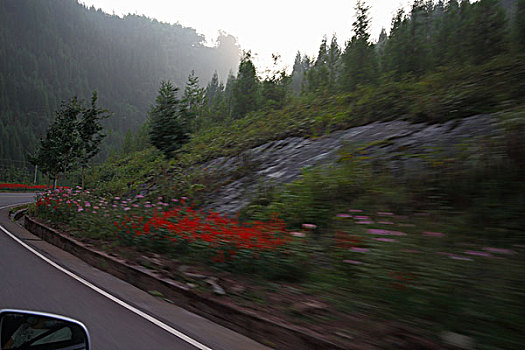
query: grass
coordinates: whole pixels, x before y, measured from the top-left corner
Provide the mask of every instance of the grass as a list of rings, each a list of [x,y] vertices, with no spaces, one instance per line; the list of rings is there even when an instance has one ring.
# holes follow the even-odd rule
[[[365,314],[384,319],[401,320],[437,334],[448,330],[475,338],[478,349],[511,349],[523,347],[525,339],[521,328],[525,285],[521,276],[524,269],[525,179],[525,126],[524,101],[525,61],[501,57],[484,65],[449,68],[419,78],[409,77],[396,81],[385,77],[381,85],[360,87],[354,93],[329,96],[305,96],[282,109],[255,112],[240,120],[233,120],[196,132],[174,160],[166,160],[156,150],[148,149],[121,159],[113,159],[89,173],[88,183],[106,193],[135,195],[143,193],[152,198],[189,196],[195,199],[215,186],[220,174],[211,180],[203,176],[196,165],[217,157],[233,155],[266,142],[291,136],[318,137],[338,129],[397,118],[417,122],[436,123],[480,113],[498,112],[502,133],[488,139],[477,139],[458,147],[452,157],[437,150],[415,155],[408,150],[399,150],[400,158],[416,157],[421,160],[422,168],[401,178],[383,169],[389,168],[367,152],[374,144],[343,152],[337,166],[305,169],[301,177],[289,185],[265,187],[241,213],[241,220],[267,220],[275,213],[280,213],[290,232],[302,232],[306,237],[296,239],[292,249],[302,259],[300,263],[282,260],[282,265],[295,280],[294,286],[301,296],[313,295],[326,301],[339,314]],[[110,222],[71,219],[70,223],[109,240],[114,233]],[[264,305],[265,297],[257,290],[236,298],[243,303]],[[276,290],[275,281],[260,281],[261,275],[251,279],[270,294]],[[304,229],[304,223],[317,225],[314,229]],[[250,269],[237,272],[250,277]],[[183,258],[194,263],[200,262],[190,256]],[[180,259],[176,251],[170,256]],[[357,219],[367,215],[369,220]]]

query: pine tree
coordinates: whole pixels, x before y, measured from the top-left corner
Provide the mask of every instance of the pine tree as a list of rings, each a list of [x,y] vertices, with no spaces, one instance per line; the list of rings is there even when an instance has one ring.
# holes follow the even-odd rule
[[[328,49],[327,38],[328,37],[324,36],[320,45],[316,59],[312,67],[307,71],[306,76],[306,91],[310,92],[314,92],[327,91],[329,84],[329,78],[330,74],[327,63],[328,57]]]
[[[326,61],[328,72],[328,89],[333,92],[336,88],[337,82],[340,72],[340,61],[341,51],[339,46],[337,42],[337,38],[335,34],[332,37],[330,45],[328,49]]]
[[[263,101],[263,105],[267,108],[281,109],[285,105],[288,95],[288,87],[292,78],[287,74],[285,69],[278,69],[280,56],[273,53],[272,57],[274,64],[274,70],[268,74],[268,75],[263,81],[261,85],[261,93]]]
[[[304,78],[305,71],[304,67],[302,63],[302,56],[300,52],[301,51],[298,51],[295,58],[293,67],[292,71],[291,84],[291,88],[293,92],[297,95],[299,95],[300,94]]]
[[[506,48],[506,34],[507,27],[505,14],[498,0],[481,0],[471,5],[471,19],[468,28],[469,41],[468,44],[468,55],[474,63],[479,64],[504,52]]]
[[[181,103],[181,111],[183,114],[187,124],[190,128],[190,131],[198,130],[203,122],[202,118],[206,113],[204,109],[206,105],[205,96],[206,98],[205,89],[199,86],[199,80],[194,71],[192,71],[188,78]]]
[[[516,44],[519,52],[525,53],[525,0],[518,0],[516,12],[514,21],[514,32]]]
[[[149,113],[150,133],[150,137],[151,143],[168,157],[173,156],[173,153],[189,140],[189,129],[186,120],[180,110],[180,102],[176,95],[178,90],[170,81],[162,81],[155,103],[151,108]]]
[[[208,84],[206,90],[206,96],[209,107],[211,108],[213,104],[215,97],[221,92],[220,89],[220,83],[217,71],[215,71],[212,77],[212,78]]]
[[[354,34],[350,41],[346,45],[342,58],[343,67],[340,81],[344,90],[349,91],[353,90],[358,84],[368,84],[372,83],[376,80],[377,72],[377,60],[374,47],[370,42],[370,33],[369,35],[370,20],[368,13],[370,8],[363,1],[358,0],[356,6],[356,19],[353,24],[353,30]]]
[[[251,111],[257,110],[257,98],[259,81],[256,75],[256,70],[251,58],[251,54],[249,51],[244,53],[240,63],[237,77],[233,86],[232,97],[233,109],[232,114],[235,119],[242,118]]]

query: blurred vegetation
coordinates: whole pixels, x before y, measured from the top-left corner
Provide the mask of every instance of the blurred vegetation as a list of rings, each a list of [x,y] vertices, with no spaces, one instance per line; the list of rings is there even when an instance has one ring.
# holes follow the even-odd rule
[[[24,161],[27,153],[32,153],[40,138],[53,119],[53,114],[63,100],[76,96],[81,99],[89,98],[93,90],[97,90],[101,104],[114,113],[114,117],[105,121],[104,125],[109,130],[107,142],[103,143],[101,160],[107,158],[112,150],[120,148],[127,132],[136,132],[146,120],[149,106],[153,102],[158,84],[164,79],[170,79],[181,87],[191,71],[207,79],[216,71],[224,80],[230,70],[234,69],[240,58],[240,49],[234,37],[223,32],[219,34],[214,48],[206,45],[206,39],[194,29],[177,24],[163,23],[151,18],[134,14],[128,14],[122,17],[104,12],[92,6],[88,9],[80,0],[1,0],[0,8],[0,159]]]
[[[242,217],[249,219],[268,219],[275,213],[280,213],[291,229],[299,229],[304,222],[314,222],[318,227],[317,232],[332,232],[335,224],[334,213],[349,207],[360,206],[372,209],[391,211],[401,214],[423,210],[444,217],[455,218],[458,231],[471,226],[478,236],[498,238],[511,237],[521,243],[525,242],[522,230],[525,225],[525,185],[523,181],[525,152],[523,141],[525,137],[525,114],[521,112],[508,112],[499,114],[502,129],[494,136],[467,140],[462,145],[451,145],[448,150],[430,150],[426,151],[407,149],[399,156],[418,160],[417,168],[397,170],[393,170],[388,160],[374,156],[373,150],[377,143],[347,149],[341,153],[337,164],[304,169],[302,175],[291,184],[262,186],[249,205],[242,212]]]
[[[304,169],[298,180],[285,185],[265,185],[240,214],[241,221],[270,220],[277,212],[298,243],[291,248],[302,259],[302,273],[287,269],[301,293],[316,295],[344,314],[365,314],[402,321],[433,332],[452,331],[475,338],[479,349],[514,349],[523,347],[524,282],[522,276],[524,267],[525,187],[525,61],[522,32],[525,0],[501,2],[495,0],[434,2],[415,0],[409,13],[397,12],[389,34],[383,32],[376,44],[370,41],[368,8],[364,2],[358,3],[351,41],[339,48],[336,38],[322,41],[317,58],[310,58],[298,53],[292,74],[275,69],[264,78],[258,77],[249,52],[244,54],[237,77],[232,74],[223,85],[215,74],[205,90],[196,86],[196,79],[190,75],[182,101],[194,101],[185,105],[191,131],[190,139],[167,158],[148,141],[149,124],[127,140],[126,146],[103,164],[92,168],[86,176],[87,186],[108,195],[132,197],[146,195],[145,199],[190,197],[198,205],[203,197],[222,183],[219,174],[207,179],[198,165],[218,157],[235,155],[266,142],[293,136],[316,138],[338,130],[380,121],[403,120],[415,123],[439,123],[488,112],[498,119],[495,136],[479,137],[465,136],[465,142],[443,151],[437,149],[424,152],[408,149],[399,157],[414,159],[417,165],[398,174],[392,170],[390,163],[373,155],[378,143],[348,147],[335,165]],[[73,208],[71,222],[104,238],[112,237],[110,216],[77,214]],[[281,262],[289,269],[295,260]]]

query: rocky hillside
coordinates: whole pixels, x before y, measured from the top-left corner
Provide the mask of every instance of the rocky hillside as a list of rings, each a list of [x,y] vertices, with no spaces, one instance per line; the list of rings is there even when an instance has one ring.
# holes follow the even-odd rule
[[[209,182],[215,190],[206,197],[206,208],[225,213],[235,213],[249,203],[251,197],[258,188],[266,184],[276,184],[289,182],[297,178],[305,167],[322,165],[335,166],[342,150],[352,149],[389,160],[393,170],[401,175],[409,168],[422,165],[421,157],[414,155],[458,153],[468,147],[474,147],[482,139],[497,135],[499,128],[497,115],[485,114],[439,124],[410,123],[405,121],[378,122],[340,131],[318,138],[289,137],[281,140],[269,142],[231,157],[222,157],[206,162],[194,170]]]

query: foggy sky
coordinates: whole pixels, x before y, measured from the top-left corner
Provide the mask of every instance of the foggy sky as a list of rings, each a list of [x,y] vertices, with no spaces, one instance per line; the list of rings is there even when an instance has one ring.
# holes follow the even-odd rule
[[[196,29],[198,33],[204,34],[211,45],[216,38],[219,30],[223,30],[237,38],[242,48],[256,54],[255,62],[259,73],[263,73],[266,67],[271,66],[271,53],[281,54],[281,65],[291,67],[298,50],[310,56],[316,55],[324,34],[330,40],[333,33],[337,35],[339,45],[343,46],[352,35],[351,28],[354,18],[356,0],[329,0],[312,2],[301,0],[267,0],[263,2],[247,2],[243,0],[201,0],[185,1],[163,0],[79,0],[87,6],[93,5],[111,14],[122,15],[130,13],[147,16],[165,22],[176,23]],[[372,39],[376,41],[382,27],[389,30],[392,17],[401,6],[406,8],[413,1],[407,0],[369,0],[365,2],[371,7],[370,14],[372,18]]]

